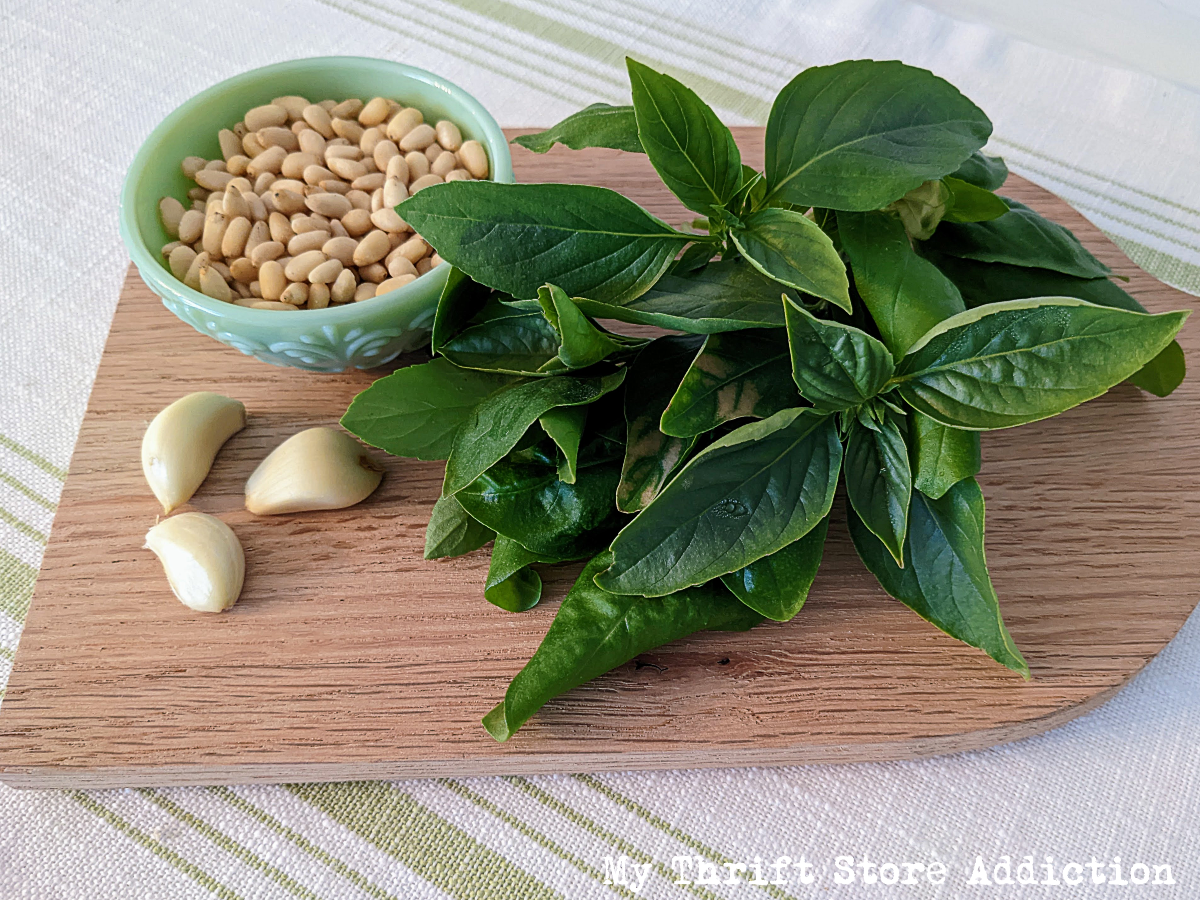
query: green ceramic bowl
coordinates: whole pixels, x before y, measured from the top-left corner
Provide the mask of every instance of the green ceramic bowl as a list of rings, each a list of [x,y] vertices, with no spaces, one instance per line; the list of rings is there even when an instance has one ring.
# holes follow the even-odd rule
[[[292,61],[256,69],[220,83],[195,96],[170,114],[147,138],[127,172],[120,200],[120,233],[141,276],[169,310],[202,333],[267,363],[325,372],[378,366],[425,343],[449,266],[443,264],[404,287],[369,300],[321,310],[271,311],[241,307],[211,299],[174,278],[161,255],[161,247],[171,240],[159,222],[158,199],[168,195],[183,199],[193,183],[182,174],[180,160],[189,155],[220,158],[217,131],[235,124],[246,110],[283,95],[298,94],[314,99],[386,96],[422,109],[428,122],[447,117],[459,126],[465,139],[478,139],[488,151],[494,181],[514,181],[508,144],[496,121],[472,96],[444,79],[420,69],[383,60],[351,57],[326,57]]]

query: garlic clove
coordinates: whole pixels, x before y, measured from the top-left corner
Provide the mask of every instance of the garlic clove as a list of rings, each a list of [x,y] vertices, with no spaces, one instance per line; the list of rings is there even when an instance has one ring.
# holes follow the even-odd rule
[[[247,481],[245,492],[245,506],[252,514],[267,515],[345,508],[361,502],[377,488],[383,476],[383,470],[357,441],[344,432],[329,428],[319,427],[306,430],[289,438],[267,456]]]
[[[197,392],[179,399],[160,411],[151,423],[143,437],[141,454],[144,476],[167,514],[190,499],[206,477],[221,446],[246,424],[246,410],[241,402],[213,392]]]
[[[159,558],[174,594],[186,606],[199,612],[220,612],[234,605],[240,594],[243,585],[245,568],[244,552],[236,535],[224,522],[208,514],[188,512],[163,520],[147,533],[145,546]]]

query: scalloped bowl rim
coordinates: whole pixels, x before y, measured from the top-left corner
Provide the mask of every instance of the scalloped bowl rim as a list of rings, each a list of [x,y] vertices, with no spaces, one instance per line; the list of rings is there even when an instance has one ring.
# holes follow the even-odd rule
[[[216,99],[232,88],[256,81],[264,75],[311,68],[322,63],[351,64],[386,68],[452,96],[469,111],[486,140],[492,169],[490,180],[501,183],[512,183],[514,179],[508,142],[496,120],[477,99],[453,82],[420,68],[377,58],[349,56],[326,56],[292,60],[256,68],[224,80],[191,97],[165,117],[144,140],[128,168],[119,198],[119,231],[133,262],[147,285],[155,292],[236,324],[263,326],[273,322],[317,328],[327,325],[351,324],[365,309],[360,303],[349,303],[318,310],[279,311],[255,309],[213,299],[177,280],[157,259],[160,254],[147,246],[136,223],[134,210],[138,176],[148,163],[161,139],[203,102]],[[365,302],[372,312],[384,312],[389,306],[402,307],[424,278],[441,276],[444,263],[409,284]]]

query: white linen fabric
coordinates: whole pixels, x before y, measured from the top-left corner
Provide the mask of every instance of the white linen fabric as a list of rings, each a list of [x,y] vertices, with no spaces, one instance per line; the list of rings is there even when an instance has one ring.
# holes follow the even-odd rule
[[[141,140],[168,111],[205,86],[258,65],[305,55],[354,54],[402,60],[443,74],[470,90],[505,125],[546,125],[593,101],[627,102],[625,53],[686,79],[731,123],[762,124],[777,89],[803,67],[857,57],[898,58],[946,76],[987,111],[997,126],[992,148],[1014,169],[1068,199],[1158,278],[1200,294],[1200,96],[1169,81],[1068,57],[900,0],[657,3],[652,0],[331,0],[79,3],[6,0],[0,13],[0,103],[10,122],[0,146],[0,315],[0,685],[6,677],[127,261],[116,230],[116,201],[123,174]],[[1167,649],[1112,702],[1069,726],[1010,746],[922,762],[612,775],[140,791],[20,792],[0,787],[0,898],[512,898],[633,896],[639,875],[627,869],[630,885],[605,885],[605,857],[649,865],[637,896],[895,898],[1200,896],[1200,621],[1194,616]],[[1085,882],[996,887],[968,884],[977,856],[988,870],[1009,855],[1015,879],[1027,854],[1039,868],[1051,855],[1058,881],[1066,863],[1102,862],[1106,879],[1117,856],[1127,881],[1135,864],[1170,866],[1173,885],[1097,885],[1084,867]],[[817,863],[817,881],[807,887],[790,868],[788,885],[676,885],[672,858],[691,855],[714,863],[772,861],[782,855]],[[881,863],[945,864],[944,884],[835,883],[839,855]]]

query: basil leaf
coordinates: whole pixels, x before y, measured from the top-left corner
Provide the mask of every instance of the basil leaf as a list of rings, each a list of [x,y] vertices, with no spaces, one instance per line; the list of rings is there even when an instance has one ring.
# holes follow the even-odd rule
[[[914,410],[910,415],[911,464],[915,469],[914,487],[932,499],[939,499],[955,484],[979,473],[982,464],[979,432],[950,428]]]
[[[1003,159],[999,157],[990,157],[976,150],[951,176],[989,191],[994,191],[1002,187],[1008,176],[1008,169]]]
[[[885,408],[878,422],[863,413],[850,422],[848,433],[843,468],[848,500],[866,528],[880,540],[900,566],[904,565],[903,547],[907,529],[908,513],[912,491],[912,478],[904,432],[896,415]]]
[[[602,303],[637,296],[653,285],[691,236],[676,231],[621,195],[605,188],[566,184],[503,184],[486,181],[461,181],[433,186],[413,195],[398,206],[396,211],[448,261],[480,282],[520,298],[535,299],[539,287],[552,282],[572,296],[587,296]]]
[[[501,390],[514,380],[510,377],[462,369],[443,359],[436,359],[428,363],[404,368],[379,379],[355,397],[341,420],[341,425],[366,443],[394,455],[427,460],[446,459],[450,454],[454,436],[479,403]]]
[[[669,267],[668,272],[664,277],[677,276],[686,276],[700,269],[712,260],[717,248],[714,244],[703,241],[690,244],[673,264]],[[659,283],[649,290],[654,291]]]
[[[451,266],[436,309],[431,335],[431,352],[436,354],[444,343],[466,328],[472,319],[485,305],[492,290],[472,280],[461,270]]]
[[[833,418],[809,409],[791,409],[734,430],[696,455],[645,509],[612,541],[613,565],[597,577],[600,586],[613,592],[660,596],[713,579],[743,567],[801,538],[824,517],[831,505],[843,454]]]
[[[966,311],[940,324],[915,345],[900,363],[894,381],[901,397],[919,412],[952,427],[980,430],[1010,427],[1053,416],[1101,394],[1138,370],[1167,346],[1190,313],[1184,312],[1150,315],[1096,306],[1071,298],[1044,298],[993,304]]]
[[[744,218],[745,230],[733,230],[730,235],[738,249],[755,268],[772,279],[831,302],[850,313],[851,308],[845,267],[831,239],[815,222],[799,212],[777,208],[766,208]]]
[[[560,450],[563,457],[558,466],[558,477],[567,484],[575,483],[579,447],[588,412],[588,406],[575,407],[557,407],[543,414],[539,419],[539,423]]]
[[[494,739],[506,742],[528,719],[554,697],[626,663],[638,655],[695,632],[704,630],[745,631],[762,620],[717,583],[654,599],[612,594],[595,585],[595,576],[609,565],[611,558],[607,552],[590,561],[564,599],[546,635],[535,654],[508,687],[504,700],[485,716],[482,723]]]
[[[536,153],[546,153],[558,142],[573,150],[597,147],[637,152],[642,152],[633,107],[595,103],[568,117],[545,131],[516,137],[512,142]]]
[[[721,576],[721,581],[744,604],[767,618],[777,621],[788,621],[798,613],[805,602],[821,561],[830,519],[826,516],[810,531],[798,540],[732,573]]]
[[[790,352],[785,333],[778,329],[756,329],[709,335],[699,353],[691,364],[662,415],[660,429],[664,434],[679,437],[692,437],[713,429],[725,422],[744,417],[765,418],[783,409],[801,405],[792,377]]]
[[[1135,298],[1107,278],[1083,279],[1044,269],[1034,269],[997,263],[985,263],[936,254],[931,258],[945,274],[958,285],[968,306],[976,306],[986,303],[1040,296],[1061,296],[1078,298],[1098,305],[1139,312],[1147,311]],[[1129,381],[1159,397],[1168,396],[1181,384],[1186,374],[1183,352],[1178,343],[1174,341],[1141,369],[1129,377]]]
[[[510,309],[503,315],[498,315],[467,328],[441,345],[440,354],[460,367],[516,375],[536,375],[557,356],[559,349],[559,336],[551,324],[541,313]]]
[[[1182,349],[1177,341],[1172,341],[1152,360],[1127,379],[1136,386],[1158,397],[1165,397],[1172,393],[1184,380],[1186,373],[1186,363]]]
[[[432,509],[426,531],[424,558],[428,560],[459,556],[479,548],[495,537],[495,533],[478,522],[466,512],[453,495],[439,498]]]
[[[896,359],[900,358],[909,347],[939,322],[964,310],[964,303],[955,285],[932,264],[913,251],[904,227],[897,218],[883,213],[838,212],[837,222],[841,243],[849,258],[855,286],[878,328],[884,343]]]
[[[631,366],[625,383],[624,407],[627,435],[620,482],[616,491],[616,507],[623,512],[634,514],[652,501],[695,443],[695,438],[682,439],[664,434],[659,427],[660,419],[684,374],[700,347],[700,339],[692,336],[669,336],[655,339],[640,353]]]
[[[942,221],[958,223],[988,221],[1004,215],[1009,209],[1008,202],[990,191],[976,186],[960,179],[948,176],[941,181],[950,191],[951,203]]]
[[[484,596],[487,601],[500,608],[512,612],[522,612],[534,607],[540,599],[542,588],[541,577],[528,566],[532,563],[540,561],[540,557],[509,538],[499,534],[495,540],[485,585]]]
[[[620,386],[625,373],[621,369],[612,375],[590,378],[559,376],[517,383],[483,401],[471,411],[455,436],[446,467],[444,493],[452,495],[470,484],[513,449],[531,425],[554,407],[586,405]]]
[[[483,524],[544,558],[562,560],[591,556],[604,547],[626,519],[614,510],[613,497],[620,475],[619,459],[613,458],[594,462],[580,460],[575,484],[562,482],[553,467],[531,462],[501,461],[456,495],[465,510]]]
[[[861,559],[888,593],[951,636],[980,649],[1000,663],[1028,678],[1029,668],[1005,627],[986,564],[984,545],[984,500],[976,480],[969,478],[954,485],[939,501],[914,493],[909,518],[909,533],[903,550],[908,564],[901,570],[877,538],[868,531],[852,510],[849,514],[850,534]]]
[[[1026,267],[1047,269],[1083,278],[1103,277],[1110,273],[1110,269],[1094,257],[1068,229],[1043,217],[1017,201],[1003,197],[1010,207],[1008,212],[991,221],[968,223],[943,223],[926,243],[929,250],[984,262],[997,262]]]
[[[890,61],[857,60],[806,69],[781,90],[773,104],[766,130],[766,173],[770,198],[803,206],[826,206],[841,210],[869,210],[882,208],[922,183],[954,172],[987,141],[992,125],[984,113],[947,82],[925,70]]]
[[[781,293],[795,296],[793,291],[764,276],[743,260],[725,260],[711,263],[686,275],[671,273],[665,275],[645,293],[634,299],[621,301],[619,305],[599,303],[586,299],[576,301],[584,312],[592,316],[701,334],[760,327],[783,327],[784,315],[780,300]]]
[[[538,299],[546,319],[557,334],[561,344],[558,350],[558,357],[568,369],[586,368],[624,347],[622,343],[590,322],[563,290],[554,285],[546,285],[539,289]]]
[[[650,161],[666,185],[689,209],[705,214],[714,206],[723,207],[741,186],[742,176],[740,153],[730,131],[696,93],[673,78],[628,58],[627,63],[639,139]]]
[[[894,366],[891,355],[882,343],[859,329],[828,320],[818,319],[795,303],[786,300],[785,309],[794,380],[801,396],[819,408],[826,410],[841,410],[858,406],[879,393],[893,373]]]

